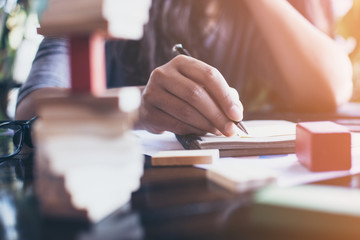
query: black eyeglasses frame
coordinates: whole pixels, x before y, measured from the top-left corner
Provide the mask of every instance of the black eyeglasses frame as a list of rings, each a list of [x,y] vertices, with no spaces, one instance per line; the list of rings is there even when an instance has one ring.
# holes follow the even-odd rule
[[[24,142],[29,148],[34,148],[34,146],[32,142],[31,133],[31,124],[39,117],[35,116],[29,120],[25,120],[5,121],[0,121],[0,128],[9,125],[16,125],[21,127],[21,140],[18,147],[15,152],[11,154],[6,156],[0,156],[0,161],[13,157],[18,154],[21,150],[23,146]]]

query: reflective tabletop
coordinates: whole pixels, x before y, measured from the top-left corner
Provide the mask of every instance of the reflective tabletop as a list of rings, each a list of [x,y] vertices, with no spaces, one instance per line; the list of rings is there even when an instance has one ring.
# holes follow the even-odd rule
[[[45,218],[40,211],[32,182],[36,175],[33,171],[33,163],[32,154],[19,156],[0,163],[0,239],[265,239],[298,239],[318,237],[337,238],[333,236],[316,236],[312,233],[291,231],[287,229],[264,229],[253,224],[249,217],[253,206],[251,194],[235,194],[227,191],[207,181],[204,170],[188,167],[150,167],[148,158],[144,166],[145,170],[140,188],[133,194],[130,202],[106,218],[96,224],[74,221],[70,219]],[[321,182],[320,184],[360,188],[360,176],[356,175]]]

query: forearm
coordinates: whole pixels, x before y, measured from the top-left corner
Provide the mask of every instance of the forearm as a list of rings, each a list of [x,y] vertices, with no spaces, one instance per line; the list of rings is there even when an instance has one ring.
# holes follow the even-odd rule
[[[306,110],[331,109],[346,101],[351,97],[352,89],[352,71],[351,64],[347,55],[336,44],[331,38],[316,28],[309,22],[294,8],[285,0],[246,0],[247,4],[257,23],[266,41],[285,80],[284,84],[286,84],[291,94],[294,105],[297,109]]]
[[[24,98],[18,105],[16,109],[16,114],[15,118],[19,120],[25,120],[29,119],[37,114],[36,111],[36,103],[38,99],[50,97],[59,97],[63,96],[65,97],[69,94],[70,90],[71,89],[65,88],[54,87],[52,88],[44,88],[38,89],[34,91]],[[113,88],[105,91],[103,95],[106,96],[117,96],[118,93],[120,88]],[[140,86],[136,88],[138,88],[140,92],[142,92],[145,86]]]
[[[50,97],[65,96],[69,91],[69,89],[63,88],[41,88],[43,89],[38,89],[34,91],[24,98],[18,105],[16,109],[16,112],[15,119],[20,120],[27,120],[32,118],[32,117],[37,115],[36,110],[36,105],[37,99],[41,98]]]

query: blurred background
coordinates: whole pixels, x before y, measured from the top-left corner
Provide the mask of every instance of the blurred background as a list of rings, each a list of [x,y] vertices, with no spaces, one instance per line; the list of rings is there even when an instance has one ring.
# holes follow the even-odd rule
[[[15,108],[17,95],[17,90],[26,79],[29,72],[39,44],[43,37],[37,34],[36,29],[38,25],[38,20],[37,16],[33,10],[34,5],[34,1],[28,0],[0,0],[0,120],[14,119]]]
[[[37,34],[36,29],[38,26],[38,19],[34,9],[37,2],[47,0],[0,0],[0,120],[14,119],[17,91],[18,89],[25,80],[29,72],[39,44],[43,37]],[[360,0],[332,0],[334,5],[336,23],[335,36],[336,41],[348,52],[352,62],[354,71],[353,79],[355,88],[352,101],[360,102],[360,4]]]
[[[353,101],[360,102],[360,0],[335,0],[334,5],[335,11],[337,15],[336,22],[337,20],[336,30],[337,38],[346,43],[347,49],[351,60],[353,64],[353,71],[354,73],[353,78],[355,89],[354,87]]]

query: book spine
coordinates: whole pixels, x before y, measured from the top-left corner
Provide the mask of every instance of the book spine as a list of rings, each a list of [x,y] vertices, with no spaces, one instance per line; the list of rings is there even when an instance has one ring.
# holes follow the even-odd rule
[[[105,58],[105,54],[104,39],[101,35],[95,34],[90,35],[75,35],[70,37],[70,58],[71,80],[71,86],[72,92],[77,93],[91,93],[95,95],[98,95],[105,91],[106,87]]]

